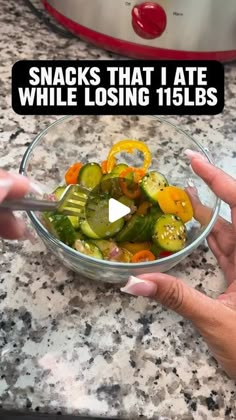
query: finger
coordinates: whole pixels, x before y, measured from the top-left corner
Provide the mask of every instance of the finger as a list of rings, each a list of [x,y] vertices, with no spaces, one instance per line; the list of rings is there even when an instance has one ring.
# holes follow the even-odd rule
[[[232,294],[231,293],[235,295],[233,296],[235,300],[234,301],[236,307],[236,279],[234,279],[231,284],[226,291],[226,294],[230,294],[228,293]]]
[[[234,231],[233,226],[232,224],[224,220],[223,218],[219,217],[216,223],[211,232],[211,234],[215,239],[217,244],[223,255],[228,256],[233,252],[235,245],[235,235]]]
[[[21,238],[25,236],[26,226],[24,222],[20,219],[18,219],[10,212],[4,210],[0,212],[0,235],[2,238],[12,240]]]
[[[222,252],[219,246],[214,237],[215,236],[209,235],[207,239],[207,242],[213,254],[216,258],[217,260],[221,257],[222,253]]]
[[[236,206],[236,180],[229,175],[228,176],[225,172],[202,159],[194,156],[191,160],[191,165],[194,172],[203,179],[213,192],[222,200],[226,203],[232,208]]]
[[[211,232],[211,236],[214,236],[218,246],[219,250],[226,256],[232,253],[233,249],[235,245],[235,236],[233,227],[231,223],[219,216]],[[197,194],[196,189],[191,187],[187,187],[186,190],[188,194],[192,204],[194,213],[194,218],[203,226],[208,224],[212,216],[212,211],[213,210],[202,204]],[[224,232],[224,241],[222,241],[222,232]]]
[[[220,295],[217,299],[222,303],[232,309],[236,311],[236,292],[230,292],[232,293],[227,293]],[[235,289],[236,291],[236,288],[234,288]]]
[[[10,198],[16,198],[21,197],[25,195],[29,192],[31,188],[31,184],[28,178],[25,177],[21,175],[8,173],[2,170],[0,170],[0,199],[2,200],[7,197]]]
[[[8,198],[19,198],[24,196],[30,192],[33,192],[37,194],[43,194],[41,188],[26,177],[22,175],[9,173],[0,169],[0,202],[7,197]]]
[[[208,224],[212,217],[213,210],[210,208],[202,204],[198,196],[197,191],[195,187],[186,187],[185,189],[190,199],[193,209],[195,221],[196,219],[200,224],[204,226],[204,225]]]
[[[210,235],[207,239],[208,244],[212,252],[216,258],[218,262],[219,266],[223,271],[228,284],[230,284],[234,281],[235,271],[235,265],[234,261],[231,261],[232,257],[231,259],[230,255],[223,254],[218,242],[213,235]]]
[[[13,181],[9,178],[7,179],[0,179],[0,202],[2,202],[8,194],[11,189],[13,186]]]
[[[198,195],[197,192],[196,188],[190,187],[186,187],[185,189],[190,199],[191,203],[193,207],[194,214],[194,218],[198,221],[203,225],[207,224],[210,220],[212,217],[213,210],[210,208],[202,204]],[[214,227],[216,228],[218,226],[217,230],[227,228],[231,226],[231,223],[230,223],[221,217],[219,216],[216,223]]]
[[[121,291],[137,296],[143,296],[150,297],[156,300],[166,307],[172,310],[193,322],[197,327],[202,329],[206,324],[212,328],[218,326],[218,310],[221,306],[220,302],[213,300],[210,298],[185,284],[182,280],[162,273],[143,274],[138,278],[131,276],[127,284]]]

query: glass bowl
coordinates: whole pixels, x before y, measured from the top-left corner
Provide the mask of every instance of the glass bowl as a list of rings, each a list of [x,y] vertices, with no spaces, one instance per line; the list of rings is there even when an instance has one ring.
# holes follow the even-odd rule
[[[133,264],[98,260],[80,253],[67,246],[47,231],[40,219],[40,215],[30,211],[28,215],[36,232],[50,251],[58,257],[58,264],[62,263],[74,271],[90,279],[112,283],[125,283],[130,275],[138,275],[150,272],[166,272],[188,256],[202,243],[209,234],[218,216],[220,205],[220,201],[202,180],[194,174],[184,153],[186,148],[201,152],[211,163],[211,158],[203,147],[190,136],[180,129],[163,119],[153,116],[70,116],[61,118],[39,134],[25,152],[20,168],[20,173],[28,176],[35,181],[46,186],[48,191],[53,191],[64,178],[65,173],[69,166],[76,161],[88,162],[105,160],[112,145],[122,139],[136,139],[147,143],[153,158],[150,169],[154,169],[164,174],[171,183],[185,187],[191,184],[196,186],[201,202],[212,210],[209,214],[209,219],[203,227],[196,222],[187,223],[188,235],[188,240],[185,248],[179,252],[156,261]],[[132,165],[134,157],[129,154],[122,155],[122,161]],[[137,156],[134,166],[142,166],[142,156]]]

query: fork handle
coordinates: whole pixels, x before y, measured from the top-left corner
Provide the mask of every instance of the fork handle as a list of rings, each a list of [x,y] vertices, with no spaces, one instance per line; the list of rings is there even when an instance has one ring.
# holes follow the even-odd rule
[[[6,200],[1,203],[0,204],[0,209],[6,209],[16,211],[37,211],[41,212],[46,211],[55,211],[57,208],[58,203],[52,201],[52,202],[44,200],[37,200],[28,198],[24,198],[22,199]]]

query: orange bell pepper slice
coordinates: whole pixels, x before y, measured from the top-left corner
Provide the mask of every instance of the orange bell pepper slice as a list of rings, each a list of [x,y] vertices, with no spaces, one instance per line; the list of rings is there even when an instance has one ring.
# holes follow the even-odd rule
[[[146,173],[148,168],[150,165],[152,160],[152,156],[150,151],[147,145],[141,141],[129,139],[125,139],[127,140],[122,140],[116,143],[111,149],[108,156],[107,161],[107,170],[109,174],[115,166],[115,155],[121,152],[133,153],[135,149],[140,151],[143,153],[144,157],[143,167],[141,169]]]
[[[151,251],[147,250],[143,250],[138,252],[133,256],[132,261],[134,263],[143,262],[154,261],[156,259],[154,255]]]
[[[141,196],[141,190],[139,185],[139,181],[142,179],[145,174],[143,170],[141,169],[129,167],[122,171],[119,176],[119,180],[120,186],[124,195],[131,199],[135,199]],[[131,177],[127,175],[131,174]]]
[[[186,192],[180,188],[173,186],[169,186],[161,190],[157,193],[157,197],[158,203],[162,211],[165,213],[173,214],[177,216],[185,223],[191,220],[193,216],[193,208],[190,200]]]
[[[102,161],[101,165],[101,169],[103,174],[107,174],[107,160],[103,161]]]
[[[67,171],[65,175],[65,180],[67,185],[76,184],[77,184],[78,180],[78,176],[81,169],[83,165],[82,163],[76,162],[78,163],[74,163]]]
[[[108,173],[107,166],[108,162],[109,161],[106,160],[102,161],[101,166],[102,173],[104,174],[104,175]],[[114,159],[114,166],[115,166],[117,162],[116,163],[116,159]]]

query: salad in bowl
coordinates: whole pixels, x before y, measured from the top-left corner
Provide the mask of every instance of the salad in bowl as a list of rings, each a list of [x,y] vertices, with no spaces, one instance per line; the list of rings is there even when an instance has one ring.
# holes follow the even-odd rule
[[[66,171],[63,181],[51,194],[50,199],[59,200],[67,186],[76,184],[90,192],[84,205],[84,209],[79,216],[66,216],[56,212],[43,214],[43,221],[48,230],[61,241],[79,252],[97,259],[127,263],[139,263],[157,260],[182,250],[187,242],[187,232],[186,223],[193,219],[193,210],[190,198],[187,193],[182,187],[171,184],[165,175],[157,170],[149,169],[152,162],[152,155],[146,143],[138,140],[129,139],[116,142],[109,151],[106,159],[100,162],[74,162]],[[109,209],[109,203],[111,199],[118,201],[130,209],[129,214],[110,223],[108,219]],[[136,151],[143,155],[143,163],[141,167],[130,166],[119,159],[121,152],[131,154]]]
[[[128,276],[156,272],[166,272],[191,254],[205,239],[210,232],[219,214],[220,202],[203,180],[193,173],[183,150],[191,149],[203,155],[210,163],[211,159],[206,149],[191,136],[178,127],[160,117],[152,116],[89,116],[67,116],[58,119],[39,133],[25,151],[20,168],[20,173],[29,177],[35,182],[45,186],[45,190],[52,200],[57,200],[68,185],[75,185],[75,189],[87,187],[88,193],[86,204],[78,217],[67,216],[63,214],[28,212],[28,216],[39,237],[45,245],[47,250],[54,254],[59,262],[81,276],[91,279],[119,285],[127,281]],[[196,220],[187,192],[190,184],[196,187],[200,200],[209,210],[203,225]],[[130,212],[114,221],[109,220],[109,205],[111,201],[127,207]]]

